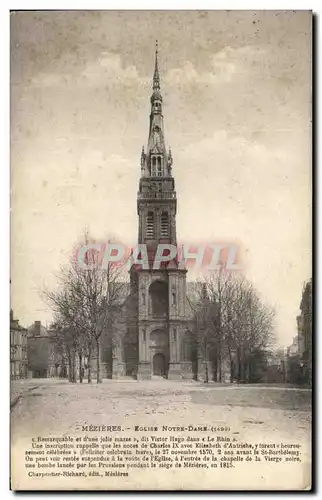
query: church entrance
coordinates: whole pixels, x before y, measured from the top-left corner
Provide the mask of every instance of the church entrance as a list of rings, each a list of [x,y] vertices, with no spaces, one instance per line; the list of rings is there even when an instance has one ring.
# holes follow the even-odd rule
[[[153,375],[158,376],[163,376],[163,378],[166,374],[166,362],[165,357],[162,353],[158,353],[153,356]]]
[[[150,353],[150,358],[152,362],[152,374],[155,376],[161,376],[167,378],[168,373],[169,355],[169,338],[168,333],[166,329],[159,328],[154,330],[150,334],[150,339],[149,346],[151,354]]]

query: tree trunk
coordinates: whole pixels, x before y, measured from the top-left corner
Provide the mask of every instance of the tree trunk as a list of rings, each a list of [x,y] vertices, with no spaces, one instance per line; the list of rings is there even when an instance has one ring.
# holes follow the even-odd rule
[[[206,359],[205,364],[205,379],[204,383],[208,383],[209,382],[208,369],[208,362]]]
[[[72,383],[76,383],[77,382],[76,377],[76,351],[74,346],[72,354]]]
[[[96,344],[97,362],[97,383],[101,383],[102,381],[100,375],[100,340],[98,337],[96,340]]]
[[[69,382],[72,382],[72,361],[70,349],[68,349],[68,354],[67,352],[68,360],[68,368],[69,366],[68,374],[68,378]]]
[[[247,354],[245,370],[246,374],[246,383],[250,383],[250,357],[249,353]]]
[[[91,364],[92,360],[92,347],[90,343],[88,350],[88,383],[92,383],[92,368]]]
[[[83,383],[83,374],[82,357],[82,353],[79,353],[79,379],[80,383]]]
[[[245,354],[244,349],[243,347],[241,351],[240,362],[241,366],[240,377],[240,381],[241,383],[245,383],[246,382],[246,378],[245,367],[246,369],[245,360]]]
[[[234,367],[231,351],[232,350],[228,349],[229,356],[230,368],[230,383],[233,383],[234,379]]]
[[[242,371],[241,354],[239,346],[237,349],[236,363],[237,361],[237,382],[240,383],[242,375]]]
[[[208,365],[208,350],[206,345],[205,350],[205,354],[204,358],[205,362],[205,381],[203,382],[207,383],[209,382]]]
[[[213,378],[214,381],[217,382],[218,372],[218,358],[217,349],[215,349],[214,354],[214,359]]]

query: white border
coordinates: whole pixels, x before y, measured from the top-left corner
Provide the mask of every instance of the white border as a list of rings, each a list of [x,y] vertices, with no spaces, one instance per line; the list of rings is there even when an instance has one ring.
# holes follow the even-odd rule
[[[150,10],[153,5],[147,1],[132,2],[123,0],[116,2],[110,2],[94,0],[90,2],[84,0],[57,2],[50,0],[46,2],[38,0],[29,2],[19,1],[3,1],[0,6],[1,66],[1,80],[0,117],[1,131],[0,135],[2,143],[0,150],[1,157],[0,180],[1,247],[0,260],[2,265],[0,287],[1,320],[0,329],[4,340],[1,346],[3,358],[0,364],[1,390],[1,456],[1,463],[0,486],[1,498],[5,499],[12,495],[9,491],[9,433],[9,406],[10,402],[8,386],[9,382],[9,296],[8,292],[9,272],[9,133],[9,10],[118,10],[122,9],[133,10],[137,9]],[[268,2],[258,1],[246,2],[217,0],[214,4],[212,0],[176,2],[172,0],[163,0],[159,10],[269,10],[313,10],[318,16],[321,3],[317,0],[306,3],[302,1],[280,1],[272,0]],[[315,137],[316,161],[318,162],[317,150],[318,144],[322,144],[321,135],[321,128],[319,128],[317,137]],[[321,192],[320,176],[316,175],[315,182],[319,182],[316,191],[316,203]],[[315,124],[319,122],[321,107],[320,103],[316,102],[316,109]],[[318,225],[317,230],[320,229],[321,215],[321,206],[319,206],[316,214]],[[315,303],[315,311],[322,310],[322,301],[319,296]],[[316,361],[321,360],[321,340],[315,355]],[[319,31],[318,34],[316,53],[321,51],[321,39]],[[321,81],[320,67],[316,67],[317,81]],[[319,399],[316,393],[317,412],[320,416]],[[315,339],[317,342],[320,332],[317,323]],[[322,232],[318,231],[317,244],[321,243],[320,238]],[[318,378],[317,382],[321,382],[321,373],[319,369],[317,373]],[[320,460],[316,478],[320,477]],[[315,258],[320,257],[320,250]],[[66,495],[59,494],[60,499]],[[319,168],[316,164],[316,174]],[[321,245],[317,246],[321,251]],[[115,496],[109,493],[109,497]]]

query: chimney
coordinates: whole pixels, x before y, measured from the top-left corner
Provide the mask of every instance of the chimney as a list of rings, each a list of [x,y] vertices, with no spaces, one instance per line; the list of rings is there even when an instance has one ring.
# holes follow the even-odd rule
[[[36,335],[40,335],[41,329],[41,321],[35,321],[35,333]]]

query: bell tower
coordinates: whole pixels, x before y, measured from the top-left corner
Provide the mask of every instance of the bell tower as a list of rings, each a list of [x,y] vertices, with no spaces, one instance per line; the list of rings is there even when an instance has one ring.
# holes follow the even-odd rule
[[[192,378],[191,362],[189,358],[189,349],[185,342],[186,320],[186,269],[179,268],[177,257],[168,262],[162,262],[159,269],[154,269],[153,262],[159,244],[177,244],[176,227],[177,199],[172,168],[173,161],[171,150],[166,148],[163,115],[163,100],[161,92],[158,57],[158,46],[156,42],[155,65],[153,77],[147,149],[142,148],[141,157],[141,174],[137,199],[138,226],[138,244],[146,244],[149,260],[149,270],[133,266],[131,270],[131,289],[135,296],[137,319],[136,329],[137,341],[137,379],[149,379],[153,376],[176,379]]]
[[[143,146],[141,154],[141,176],[140,180],[137,205],[139,218],[139,227],[138,242],[147,244],[151,250],[155,247],[157,243],[169,243],[176,244],[176,227],[175,223],[176,209],[176,196],[174,179],[172,175],[172,154],[170,148],[167,153],[165,142],[162,105],[163,101],[160,86],[160,80],[158,64],[158,48],[156,45],[155,66],[153,78],[153,90],[150,101],[151,105],[149,132],[147,148],[146,153]]]

